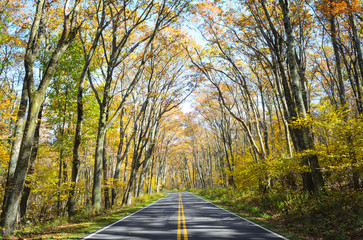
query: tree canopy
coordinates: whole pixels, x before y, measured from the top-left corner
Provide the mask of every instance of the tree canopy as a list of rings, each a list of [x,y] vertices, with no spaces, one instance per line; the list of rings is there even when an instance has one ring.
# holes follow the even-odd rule
[[[4,237],[10,236],[16,227],[30,220],[48,220],[53,216],[68,216],[71,220],[78,210],[90,207],[96,212],[123,204],[129,204],[134,197],[166,189],[205,188],[223,187],[245,191],[267,192],[276,189],[280,191],[302,191],[312,195],[345,189],[362,190],[363,148],[363,52],[363,2],[356,0],[284,0],[274,1],[258,0],[208,1],[170,0],[136,0],[120,1],[98,0],[10,0],[0,0],[0,197],[2,204],[0,228]]]

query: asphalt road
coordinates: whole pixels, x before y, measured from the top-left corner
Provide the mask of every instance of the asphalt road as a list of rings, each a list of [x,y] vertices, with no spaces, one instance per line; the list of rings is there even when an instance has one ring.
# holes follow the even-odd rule
[[[163,239],[174,240],[231,239],[258,239],[262,240],[287,239],[275,233],[225,210],[194,195],[194,194],[186,192],[170,192],[169,195],[138,211],[94,233],[87,236],[82,239],[96,239],[103,240],[112,239],[161,240]]]

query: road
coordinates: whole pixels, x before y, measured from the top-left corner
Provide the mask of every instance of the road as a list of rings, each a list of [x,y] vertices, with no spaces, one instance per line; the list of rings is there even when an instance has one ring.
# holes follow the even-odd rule
[[[82,239],[97,239],[101,240],[112,239],[159,240],[165,239],[174,240],[235,239],[272,240],[285,238],[275,233],[225,210],[217,206],[202,199],[191,193],[185,192],[170,192],[167,196],[140,210],[94,233],[87,236]]]

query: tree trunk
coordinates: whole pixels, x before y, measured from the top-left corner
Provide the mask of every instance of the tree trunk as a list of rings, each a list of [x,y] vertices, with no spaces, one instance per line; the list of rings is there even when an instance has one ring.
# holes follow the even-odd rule
[[[155,144],[153,143],[151,143],[148,150],[146,151],[143,163],[143,167],[140,173],[139,181],[138,186],[137,192],[137,196],[140,196],[142,193],[143,195],[143,188],[145,180],[145,176],[147,172],[149,165],[151,156],[152,156],[153,151]],[[152,138],[154,137],[153,135]]]
[[[94,180],[93,184],[92,195],[92,205],[95,210],[98,211],[101,209],[101,196],[102,174],[103,154],[103,150],[104,138],[106,134],[106,131],[104,127],[106,119],[105,114],[101,114],[99,122],[99,126],[98,131],[96,146],[94,170],[93,180]]]
[[[82,73],[83,77],[81,76],[78,87],[77,94],[77,119],[73,150],[72,172],[71,175],[71,187],[68,200],[68,215],[69,219],[73,219],[75,215],[76,195],[76,186],[78,179],[79,170],[80,164],[80,159],[79,152],[82,139],[82,127],[84,118],[83,103],[83,94],[84,88],[83,86],[85,78],[85,73]]]
[[[28,104],[28,91],[26,81],[25,81],[23,85],[19,108],[18,110],[14,133],[13,136],[13,140],[12,144],[11,153],[8,170],[8,174],[7,178],[8,180],[14,177],[14,174],[16,166],[16,162],[18,158],[22,137],[24,125],[26,118],[26,112]]]
[[[57,210],[57,216],[59,216],[61,211],[62,206],[61,197],[61,186],[63,181],[62,177],[62,173],[64,173],[64,162],[63,158],[64,148],[63,144],[64,140],[64,136],[66,120],[65,115],[66,117],[67,103],[65,103],[63,113],[58,113],[63,115],[62,123],[60,131],[60,146],[59,163],[58,182],[58,191]],[[67,96],[67,92],[66,90],[66,94]]]
[[[349,13],[349,24],[351,28],[353,34],[352,35],[354,47],[355,47],[358,61],[358,63],[360,70],[362,82],[363,82],[363,53],[361,45],[361,41],[359,37],[358,32],[355,21],[355,18],[353,13]],[[362,103],[363,99],[360,99],[362,105],[363,105]],[[350,6],[349,0],[348,1],[348,6]]]
[[[131,169],[130,176],[123,198],[122,205],[130,204],[131,202],[132,196],[134,192],[134,184],[137,177],[137,173],[140,166],[138,157],[136,155],[136,159],[135,156],[131,165]],[[135,149],[134,151],[136,151]]]
[[[122,164],[128,153],[129,147],[135,134],[135,130],[132,135],[128,140],[124,151],[122,154],[122,149],[124,145],[125,131],[123,124],[123,120],[122,119],[124,115],[124,110],[122,110],[120,118],[120,136],[118,149],[116,159],[117,159],[114,173],[113,178],[113,185],[114,185],[119,181],[120,175],[120,169]],[[111,201],[112,205],[115,205],[117,200],[116,201],[117,195],[117,191],[115,186],[113,186],[112,191],[112,197]],[[126,174],[127,160],[125,163],[125,176]],[[125,178],[124,181],[125,183]]]
[[[107,135],[106,134],[104,138],[103,153],[103,172],[104,190],[104,207],[105,209],[109,209],[111,207],[110,202],[109,193],[108,174],[108,168],[109,164],[108,162],[109,160],[106,153],[107,146],[106,145],[106,140]]]
[[[39,142],[39,135],[41,122],[43,105],[39,112],[38,116],[38,120],[35,132],[31,155],[30,160],[30,167],[29,167],[27,175],[32,175],[34,171],[34,166],[37,155]],[[31,190],[30,185],[29,187],[30,181],[26,181],[22,196],[20,203],[20,218],[22,222],[25,222],[26,217],[27,205]]]
[[[34,100],[30,104],[29,112],[28,114],[23,137],[16,168],[14,174],[15,177],[9,181],[7,185],[8,187],[5,192],[4,199],[4,204],[2,209],[1,220],[1,225],[4,229],[3,232],[3,236],[5,237],[9,236],[12,232],[14,228],[14,224],[16,219],[17,212],[25,181],[25,177],[27,172],[32,147],[37,123],[37,117],[40,109],[41,101],[38,100],[38,98],[34,98]]]
[[[137,190],[136,197],[138,197],[143,194],[143,189],[145,180],[146,172],[147,174],[148,163],[144,164],[146,163],[144,162],[143,166],[139,175],[139,178]]]
[[[333,13],[331,13],[330,18],[330,22],[331,30],[330,34],[331,34],[332,43],[334,51],[335,58],[335,62],[337,74],[338,89],[338,93],[340,101],[342,107],[345,107],[346,103],[345,87],[343,79],[341,64],[341,60],[340,56],[338,43],[337,38],[337,33],[335,21],[335,17]]]
[[[147,193],[150,194],[152,194],[153,190],[153,183],[155,164],[156,164],[155,161],[155,155],[154,155],[151,162],[151,168],[149,176],[149,181]]]
[[[45,16],[45,0],[39,0],[36,5],[36,9],[30,33],[24,61],[25,69],[25,75],[24,82],[28,91],[29,103],[28,113],[18,158],[14,174],[14,178],[8,181],[4,196],[4,203],[2,207],[1,221],[2,235],[7,238],[13,232],[17,211],[19,206],[20,200],[24,185],[32,148],[37,122],[37,117],[39,113],[41,105],[44,100],[48,86],[57,68],[60,59],[77,34],[78,26],[76,25],[79,8],[78,1],[76,1],[73,10],[65,16],[62,34],[60,37],[55,50],[53,51],[36,91],[33,76],[33,69],[35,60],[38,54],[39,46],[38,38],[42,37],[44,33],[44,25],[42,21]]]
[[[119,127],[120,135],[118,149],[116,159],[116,164],[115,171],[113,177],[114,181],[112,189],[112,193],[111,204],[115,206],[116,202],[117,193],[115,185],[119,178],[120,174],[120,170],[122,163],[123,159],[122,158],[122,151],[125,134],[123,125],[123,121],[124,109],[121,111],[120,120],[120,129]]]
[[[68,203],[68,215],[70,219],[73,219],[75,215],[76,193],[76,185],[78,178],[80,163],[80,159],[79,152],[82,139],[82,127],[84,118],[83,103],[84,82],[89,69],[89,66],[93,57],[95,51],[98,45],[99,38],[101,37],[101,34],[104,29],[105,25],[106,6],[103,4],[102,11],[102,16],[93,41],[92,46],[87,55],[85,52],[85,62],[80,78],[78,86],[77,95],[77,119],[75,137],[73,149],[72,173],[71,176],[71,189],[69,194]]]
[[[279,3],[282,10],[283,15],[283,19],[285,30],[286,35],[287,53],[287,60],[291,79],[292,93],[294,97],[296,105],[296,109],[298,113],[298,117],[304,118],[305,119],[307,115],[304,103],[301,89],[299,80],[298,71],[295,52],[295,43],[293,31],[291,24],[290,16],[289,1],[287,0],[279,0]],[[312,193],[317,192],[323,187],[323,179],[318,162],[317,154],[312,154],[307,156],[303,157],[302,164],[310,167],[311,172],[306,172],[302,174],[303,180],[304,189]],[[308,127],[302,125],[299,129],[293,129],[296,135],[297,145],[296,147],[298,151],[313,150],[314,146],[312,136]]]
[[[343,78],[341,66],[341,60],[340,56],[338,43],[337,38],[338,33],[337,33],[335,21],[335,17],[332,13],[330,16],[331,36],[334,52],[335,57],[338,82],[338,93],[340,101],[341,107],[347,110],[348,108],[346,98],[346,93]],[[348,132],[348,135],[346,141],[349,148],[349,154],[353,164],[357,163],[356,156],[353,144],[351,133]],[[353,165],[352,170],[352,177],[351,181],[355,189],[359,189],[359,175],[355,167]],[[353,32],[353,43],[355,42],[354,30],[352,28]],[[346,114],[344,118],[348,122],[348,115]],[[359,100],[357,105],[360,110]],[[359,61],[359,52],[358,54],[358,63]],[[355,49],[359,50],[359,47]],[[357,44],[352,44],[355,46]],[[349,22],[352,23],[352,21]]]

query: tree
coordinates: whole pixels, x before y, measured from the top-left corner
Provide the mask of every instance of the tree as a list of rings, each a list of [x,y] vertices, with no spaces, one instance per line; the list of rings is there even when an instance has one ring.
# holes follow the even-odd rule
[[[97,19],[97,25],[96,30],[93,37],[91,41],[92,44],[89,50],[86,47],[85,39],[80,36],[81,42],[83,43],[84,57],[84,63],[82,71],[79,80],[77,92],[77,119],[75,136],[74,140],[73,153],[72,170],[71,179],[72,183],[71,188],[69,195],[68,202],[68,215],[71,220],[75,216],[76,194],[76,186],[78,178],[79,172],[80,162],[80,147],[82,140],[82,130],[84,118],[83,96],[84,92],[84,84],[87,74],[91,74],[89,68],[94,55],[99,43],[99,40],[105,28],[110,22],[106,22],[106,11],[107,5],[106,1],[97,2],[95,15],[98,16],[97,12],[101,12],[101,16],[100,19]]]
[[[242,49],[240,45],[247,47],[251,52],[241,50],[244,55],[253,59],[249,64],[256,62],[261,64],[262,71],[266,71],[266,67],[274,69],[274,65],[278,67],[275,81],[277,85],[282,84],[282,89],[279,93],[280,100],[284,106],[284,116],[290,124],[297,119],[305,119],[309,111],[309,99],[304,71],[304,49],[301,42],[299,48],[300,55],[297,55],[293,24],[290,18],[290,7],[288,1],[279,1],[279,5],[267,5],[265,0],[259,1],[243,1],[242,4],[246,4],[250,15],[242,15],[243,20],[231,18],[230,14],[223,14],[222,8],[213,5],[208,8],[216,18],[205,17],[204,25],[207,30],[205,36],[214,48],[212,54],[217,51],[216,55],[226,59],[231,65],[233,72],[228,74],[209,62],[206,63],[201,55],[197,56],[199,62],[194,61],[200,72],[212,82],[219,91],[220,96],[224,96],[220,84],[216,79],[228,79],[232,82],[241,82],[239,88],[246,92],[247,100],[251,99],[251,95],[248,91],[246,81],[245,66],[236,64],[234,59],[235,49]],[[323,185],[323,181],[316,155],[312,154],[304,157],[301,161],[303,165],[310,166],[312,172],[303,172],[304,188],[310,192],[318,192]],[[254,112],[255,122],[258,129],[257,133],[259,146],[255,144],[249,124],[241,119],[232,110],[232,105],[236,110],[241,104],[229,104],[226,99],[223,104],[235,118],[241,122],[248,134],[251,144],[262,160],[266,157],[265,147],[258,119],[261,115],[256,111],[256,107],[250,106],[251,111]],[[300,152],[314,150],[312,135],[308,126],[294,128],[290,127],[289,131],[296,150]],[[256,32],[251,32],[257,37],[258,41],[252,42],[246,39],[250,38],[251,31],[243,33],[244,27],[254,25]],[[244,93],[236,94],[236,88],[227,85],[226,89],[232,92],[234,96],[241,97]],[[278,8],[282,13],[278,15],[269,13]],[[259,78],[259,74],[252,68],[253,75]],[[304,9],[299,13],[303,16],[307,16]],[[201,15],[206,16],[205,10],[201,10]],[[227,36],[231,38],[230,42],[225,41]],[[219,76],[210,72],[215,72],[223,76]],[[286,52],[282,52],[283,47],[286,47]],[[286,66],[283,60],[286,55]],[[243,34],[244,39],[237,34]],[[269,51],[263,50],[267,47]],[[306,36],[300,36],[301,39]]]
[[[175,21],[187,6],[187,2],[171,1],[163,1],[160,3],[152,1],[145,4],[142,0],[134,5],[123,4],[110,6],[110,13],[115,12],[115,17],[111,19],[112,23],[112,28],[110,33],[111,37],[110,45],[105,40],[105,36],[102,37],[103,46],[106,62],[106,69],[103,73],[104,81],[104,85],[102,99],[97,98],[100,108],[100,114],[95,157],[94,180],[92,195],[92,199],[93,207],[98,210],[101,208],[102,162],[103,164],[102,153],[104,148],[103,143],[107,130],[117,118],[123,107],[125,102],[132,92],[135,86],[141,78],[144,70],[144,65],[148,57],[148,53],[151,45],[157,33]],[[111,100],[111,87],[114,80],[115,71],[136,50],[138,50],[138,57],[135,66],[136,70],[129,82],[123,82],[125,75],[121,72],[119,81],[120,81],[124,90],[122,94],[122,99],[112,116],[110,114],[109,121],[106,120],[107,110]],[[143,36],[134,42],[130,42],[130,37],[137,32]],[[152,20],[153,24],[150,29],[144,25],[148,20]],[[128,11],[121,11],[127,8],[131,9]],[[96,96],[99,95],[93,87]]]
[[[34,63],[39,51],[40,43],[43,39],[46,28],[45,15],[49,8],[43,0],[37,2],[32,25],[30,32],[24,61],[25,71],[24,84],[23,89],[26,89],[29,101],[28,113],[23,134],[17,162],[13,178],[8,179],[2,208],[1,221],[2,233],[5,238],[13,232],[16,214],[19,204],[27,170],[37,122],[36,120],[46,93],[47,88],[56,69],[60,58],[74,39],[80,26],[78,20],[78,14],[80,6],[77,0],[73,7],[69,6],[70,2],[66,1],[63,8],[63,28],[56,47],[53,51],[39,84],[36,89],[34,78]]]

